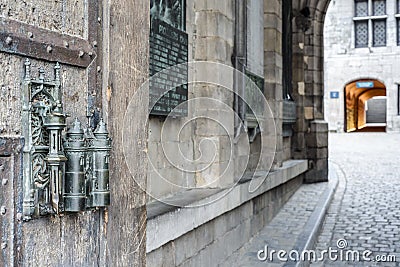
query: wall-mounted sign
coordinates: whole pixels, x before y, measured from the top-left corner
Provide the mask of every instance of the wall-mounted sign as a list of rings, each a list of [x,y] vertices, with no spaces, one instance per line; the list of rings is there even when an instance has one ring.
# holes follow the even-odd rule
[[[150,0],[150,12],[151,20],[157,19],[165,22],[175,28],[180,30],[185,31],[186,27],[185,28],[186,14],[185,12],[186,8],[186,0]]]
[[[330,93],[330,97],[331,99],[335,99],[339,98],[339,92],[337,91],[331,91]]]
[[[364,81],[360,82],[356,82],[356,87],[359,88],[373,88],[374,86],[374,82],[372,81]]]
[[[167,1],[153,0],[151,2],[150,53],[150,60],[149,73],[151,77],[169,67],[188,62],[188,34],[184,31],[185,27],[185,0],[171,0]],[[150,114],[165,116],[169,114],[173,111],[173,116],[187,116],[187,105],[180,105],[188,100],[188,88],[187,84],[188,78],[188,70],[186,65],[182,65],[178,71],[162,74],[150,80]]]

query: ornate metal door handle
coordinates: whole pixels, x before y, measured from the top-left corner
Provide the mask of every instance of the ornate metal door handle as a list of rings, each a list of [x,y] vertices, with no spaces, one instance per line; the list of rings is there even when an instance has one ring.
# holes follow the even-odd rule
[[[25,142],[23,161],[24,166],[23,181],[23,207],[24,221],[37,217],[68,212],[77,212],[98,207],[104,207],[110,204],[109,177],[109,155],[111,148],[111,142],[105,123],[101,120],[94,132],[90,128],[83,130],[77,118],[64,137],[64,130],[66,126],[66,115],[63,110],[63,105],[60,78],[60,66],[57,62],[54,68],[54,81],[45,80],[43,67],[39,71],[39,77],[35,79],[31,77],[30,63],[28,58],[25,63],[25,77],[23,85],[23,96],[22,125]]]

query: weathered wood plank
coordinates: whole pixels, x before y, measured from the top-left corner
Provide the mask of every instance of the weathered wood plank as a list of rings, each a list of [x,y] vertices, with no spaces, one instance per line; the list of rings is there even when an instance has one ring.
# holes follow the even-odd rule
[[[21,77],[18,76],[21,72],[23,64],[21,58],[6,54],[0,52],[0,68],[1,72],[0,79],[0,135],[7,136],[11,136],[16,135],[21,133],[21,121],[19,113],[21,108],[21,101],[20,103],[21,95],[19,85],[21,81]]]
[[[99,210],[90,211],[80,214],[71,214],[64,217],[62,221],[62,232],[63,240],[62,247],[63,255],[62,262],[63,266],[100,266],[101,257],[106,257],[101,252],[100,238],[104,234],[100,228],[101,220],[104,216],[104,209]],[[89,33],[87,37],[90,44],[92,44],[96,52],[96,59],[87,68],[84,79],[80,78],[79,83],[83,83],[87,80],[87,90],[73,93],[78,94],[82,93],[81,97],[86,101],[84,106],[82,101],[77,101],[73,99],[65,99],[66,103],[77,104],[81,106],[75,106],[76,110],[73,113],[81,116],[81,121],[85,122],[84,116],[90,116],[90,126],[94,127],[99,120],[101,109],[102,87],[101,89],[102,75],[102,50],[101,27],[102,23],[101,14],[101,9],[102,5],[97,1],[89,1],[87,12]],[[70,87],[76,89],[73,83],[77,81],[69,79],[64,82]]]
[[[42,218],[23,223],[22,232],[23,230],[23,249],[22,253],[23,257],[22,261],[24,266],[61,266],[61,260],[62,252],[60,249],[61,240],[60,229],[61,222],[59,217],[52,217],[48,218]]]
[[[21,167],[21,155],[20,151],[22,146],[22,141],[18,138],[0,138],[0,218],[0,240],[1,244],[0,263],[1,266],[19,266],[20,256],[18,249],[20,247],[21,239],[21,235],[20,231],[21,225],[21,221],[19,220],[17,203],[18,203],[18,191],[12,189],[18,187],[20,169]]]
[[[62,260],[62,266],[98,266],[99,248],[99,211],[90,211],[80,215],[72,214],[64,216],[61,223],[62,229],[62,238],[61,251],[63,251]]]
[[[109,70],[110,74],[109,83],[112,93],[109,103],[109,114],[108,119],[109,127],[113,140],[113,147],[111,161],[111,176],[110,183],[112,203],[109,208],[107,230],[107,266],[145,266],[145,226],[146,221],[145,194],[136,183],[135,179],[145,186],[147,167],[147,156],[145,152],[147,145],[147,129],[148,91],[137,92],[140,85],[148,78],[149,32],[149,0],[116,0],[110,2],[110,33],[109,40],[110,44]],[[136,116],[129,119],[128,126],[123,133],[123,121],[127,106],[135,93]],[[129,172],[123,153],[124,147],[129,147],[132,154],[136,156],[130,164],[133,168],[133,173]],[[123,134],[132,136],[128,143],[122,143]]]
[[[20,1],[0,0],[0,12],[1,16],[35,26],[57,32],[68,34],[85,38],[88,30],[86,26],[86,21],[85,16],[87,0],[79,0],[69,1],[65,0],[55,1],[42,0],[26,1]]]

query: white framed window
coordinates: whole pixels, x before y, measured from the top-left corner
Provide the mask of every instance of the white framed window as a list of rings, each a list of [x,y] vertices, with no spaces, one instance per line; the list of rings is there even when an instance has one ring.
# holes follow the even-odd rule
[[[370,47],[372,46],[377,47],[382,46],[386,46],[386,22],[387,18],[386,9],[386,0],[355,0],[355,15],[353,19],[354,20],[355,42],[355,48],[364,47]]]

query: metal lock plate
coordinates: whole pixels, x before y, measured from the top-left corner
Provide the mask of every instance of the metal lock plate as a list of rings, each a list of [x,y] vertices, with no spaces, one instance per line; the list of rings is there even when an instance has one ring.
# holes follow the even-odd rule
[[[45,79],[44,69],[40,68],[38,78],[32,78],[29,59],[25,61],[25,77],[23,85],[23,101],[22,122],[23,134],[26,140],[23,152],[24,171],[23,176],[23,217],[25,221],[36,217],[67,212],[77,212],[96,207],[104,207],[110,204],[108,159],[111,148],[111,140],[108,134],[105,123],[101,120],[93,134],[89,127],[85,132],[81,127],[80,122],[76,120],[63,141],[63,132],[66,126],[66,115],[63,111],[62,93],[60,79],[60,67],[58,63],[54,66],[54,79],[49,81]]]
[[[25,63],[25,77],[23,85],[23,99],[22,122],[23,134],[26,139],[24,150],[24,162],[23,188],[24,192],[23,207],[24,220],[32,219],[32,216],[37,216],[58,213],[63,210],[63,204],[60,200],[61,190],[61,178],[63,174],[66,159],[63,153],[61,143],[61,134],[62,130],[65,126],[65,119],[66,115],[63,113],[62,100],[62,95],[60,83],[60,67],[58,63],[54,66],[54,79],[50,81],[46,80],[43,68],[39,69],[39,74],[37,78],[32,78],[29,59]]]

